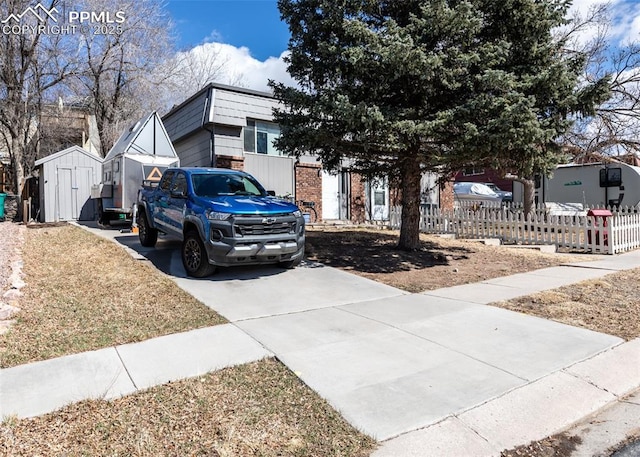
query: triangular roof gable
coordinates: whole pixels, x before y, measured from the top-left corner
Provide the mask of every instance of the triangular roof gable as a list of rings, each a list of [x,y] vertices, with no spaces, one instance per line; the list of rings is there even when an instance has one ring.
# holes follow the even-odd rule
[[[122,134],[106,156],[105,161],[110,160],[119,155],[128,153],[159,156],[166,157],[178,157],[160,118],[156,112],[155,111],[143,118]]]
[[[46,157],[40,159],[35,162],[35,166],[39,166],[47,162],[51,161],[75,151],[83,154],[92,159],[102,162],[102,158],[99,156],[76,145],[57,152]]]

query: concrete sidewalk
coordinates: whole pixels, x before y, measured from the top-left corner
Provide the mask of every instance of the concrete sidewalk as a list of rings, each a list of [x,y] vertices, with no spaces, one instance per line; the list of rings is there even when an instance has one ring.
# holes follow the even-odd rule
[[[597,277],[622,269],[640,267],[640,252],[509,276],[479,283],[411,294],[331,268],[308,262],[293,271],[270,268],[229,269],[203,281],[185,277],[175,243],[161,240],[156,249],[141,248],[135,236],[93,229],[94,233],[120,243],[136,258],[150,260],[157,268],[172,276],[178,285],[230,320],[229,324],[63,358],[0,370],[0,415],[28,416],[40,414],[85,398],[100,397],[113,398],[143,388],[274,355],[336,408],[351,424],[383,442],[376,456],[430,455],[499,455],[500,450],[540,438],[562,429],[640,387],[640,340],[624,343],[618,338],[484,305]]]

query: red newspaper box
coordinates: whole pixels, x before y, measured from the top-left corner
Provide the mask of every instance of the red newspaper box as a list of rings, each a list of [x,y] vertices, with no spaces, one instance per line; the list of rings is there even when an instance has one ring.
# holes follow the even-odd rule
[[[613,215],[611,211],[604,209],[591,209],[587,212],[587,216],[591,216],[595,218],[594,223],[594,228],[590,229],[588,231],[588,243],[591,244],[593,238],[592,231],[595,231],[595,243],[600,245],[600,239],[599,234],[601,230],[603,231],[603,239],[604,245],[608,245],[608,230],[604,229],[609,225],[607,219]],[[602,229],[597,229],[595,227],[599,227],[598,218],[602,218]]]

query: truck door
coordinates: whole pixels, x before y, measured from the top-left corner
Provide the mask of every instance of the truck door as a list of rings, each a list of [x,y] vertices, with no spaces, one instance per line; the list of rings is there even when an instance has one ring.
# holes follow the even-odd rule
[[[175,172],[173,171],[168,171],[164,173],[159,185],[160,192],[155,192],[153,193],[155,201],[151,202],[153,209],[153,214],[151,216],[156,224],[163,230],[167,229],[168,222],[167,221],[167,211],[169,203],[169,195],[170,189]]]
[[[171,185],[169,196],[169,200],[168,207],[165,213],[167,225],[167,228],[177,234],[181,235],[183,231],[184,219],[186,213],[187,195],[187,179],[185,173],[178,171]]]

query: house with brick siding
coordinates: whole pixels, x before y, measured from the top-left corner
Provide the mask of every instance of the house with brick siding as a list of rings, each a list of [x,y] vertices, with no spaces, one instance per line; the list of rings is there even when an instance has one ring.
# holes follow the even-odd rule
[[[183,166],[221,167],[246,171],[254,176],[269,190],[274,191],[276,195],[290,198],[299,204],[306,202],[314,205],[318,221],[330,221],[339,220],[357,222],[389,220],[389,208],[397,203],[397,193],[384,182],[367,182],[346,166],[335,175],[324,171],[317,157],[305,154],[299,158],[289,157],[276,149],[272,142],[280,135],[280,128],[273,118],[273,109],[280,106],[272,94],[248,89],[212,83],[201,90],[163,116],[163,123]],[[421,203],[428,205],[440,205],[452,191],[444,192],[437,188],[434,175],[426,174],[423,178]]]
[[[269,190],[275,191],[276,195],[290,198],[297,202],[307,202],[314,205],[318,220],[343,220],[363,222],[367,219],[367,186],[360,176],[349,171],[346,167],[337,174],[330,174],[323,170],[316,156],[303,156],[296,158],[284,155],[274,147],[273,140],[279,136],[280,128],[273,120],[273,109],[280,104],[270,93],[212,83],[207,86],[173,109],[162,118],[165,127],[183,166],[217,167],[243,170],[253,175]]]

